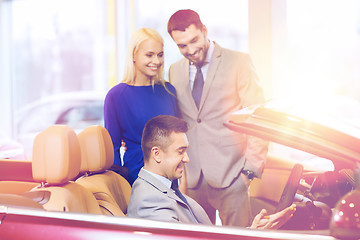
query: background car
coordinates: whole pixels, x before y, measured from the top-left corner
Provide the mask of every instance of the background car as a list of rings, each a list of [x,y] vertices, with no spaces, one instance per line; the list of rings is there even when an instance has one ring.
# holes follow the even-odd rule
[[[26,159],[26,158],[22,144],[19,143],[14,140],[7,138],[0,137],[0,159]]]
[[[36,135],[48,127],[55,124],[63,124],[69,126],[78,132],[88,126],[93,125],[104,125],[104,101],[106,93],[104,92],[69,92],[61,94],[50,96],[28,104],[15,112],[15,139],[23,145],[25,156],[31,159],[33,141]]]

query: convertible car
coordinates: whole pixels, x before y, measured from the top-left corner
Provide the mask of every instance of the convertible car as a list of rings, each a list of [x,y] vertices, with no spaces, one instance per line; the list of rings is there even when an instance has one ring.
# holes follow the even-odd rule
[[[278,144],[297,149],[296,158],[278,157],[275,151],[270,151],[262,179],[257,179],[252,182],[250,192],[253,211],[257,213],[258,209],[265,208],[270,212],[275,212],[293,203],[297,204],[297,210],[291,220],[278,230],[257,230],[233,227],[180,224],[130,218],[126,214],[131,188],[122,176],[111,171],[113,156],[111,139],[105,128],[96,125],[87,128],[78,134],[67,125],[53,125],[37,135],[34,141],[32,161],[0,159],[0,239],[178,239],[323,239],[360,238],[360,231],[358,177],[358,163],[360,159],[360,132],[358,128],[343,124],[346,128],[340,130],[314,120],[301,118],[288,108],[271,103],[265,105],[253,106],[234,113],[225,125],[232,130],[257,137]]]
[[[274,151],[270,151],[261,181],[257,180],[251,184],[251,201],[254,212],[265,206],[272,212],[279,211],[293,203],[297,204],[297,210],[292,219],[285,224],[281,229],[302,230],[330,230],[329,234],[336,237],[356,239],[360,238],[360,193],[358,189],[360,181],[359,169],[360,155],[360,128],[350,124],[351,120],[330,116],[328,111],[323,111],[317,106],[289,103],[285,104],[280,102],[273,101],[262,105],[249,107],[234,113],[225,125],[233,130],[267,140],[273,143],[280,144],[303,151],[302,155],[297,151],[292,155],[294,159],[283,159],[273,155]],[[289,167],[292,169],[289,175],[287,174]]]

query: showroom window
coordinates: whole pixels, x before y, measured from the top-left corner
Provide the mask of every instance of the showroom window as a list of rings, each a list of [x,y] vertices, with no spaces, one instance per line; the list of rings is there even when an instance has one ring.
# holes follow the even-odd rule
[[[66,113],[71,114],[72,119],[79,119],[78,124],[82,122],[89,122],[102,124],[103,117],[102,108],[104,93],[110,81],[115,78],[114,61],[111,57],[115,55],[115,19],[110,19],[109,6],[115,7],[112,1],[92,0],[16,0],[2,2],[2,11],[6,13],[6,19],[2,18],[2,25],[7,27],[7,32],[2,35],[2,43],[6,42],[9,48],[7,55],[8,76],[10,95],[12,130],[13,138],[22,143],[25,149],[27,156],[31,156],[33,139],[38,132],[53,124],[59,123],[61,118]],[[89,105],[100,110],[96,120],[88,117],[91,110],[85,111]]]
[[[345,95],[360,101],[360,70],[359,66],[360,58],[360,1],[356,0],[340,1],[342,0],[319,0],[315,1],[307,0],[301,1],[287,1],[288,56],[289,63],[287,72],[291,73],[290,77],[292,93],[311,95],[318,97],[330,94]]]
[[[359,66],[360,58],[360,1],[356,0],[343,1],[339,0],[319,0],[315,1],[309,0],[298,1],[286,0],[273,1],[284,4],[284,11],[279,14],[284,19],[277,19],[279,23],[285,24],[285,28],[281,28],[281,32],[286,33],[282,36],[272,36],[278,42],[285,43],[273,49],[273,59],[275,59],[272,70],[274,74],[271,84],[273,91],[272,98],[291,99],[306,106],[308,118],[351,134],[343,123],[359,128],[360,116],[360,70]],[[283,157],[295,160],[299,158],[296,152],[285,147],[276,145],[272,150]],[[320,111],[329,118],[317,119],[317,115]],[[321,167],[327,166],[327,161],[321,162]],[[273,14],[280,8],[273,6]],[[278,24],[272,27],[277,30]],[[314,162],[310,156],[309,162]]]
[[[106,39],[104,10],[105,6],[101,0],[78,0],[74,1],[68,0],[21,0],[11,2],[11,35],[12,75],[14,94],[15,108],[19,108],[28,103],[43,97],[63,92],[87,90],[95,90],[98,82],[106,78],[105,67],[105,47]]]

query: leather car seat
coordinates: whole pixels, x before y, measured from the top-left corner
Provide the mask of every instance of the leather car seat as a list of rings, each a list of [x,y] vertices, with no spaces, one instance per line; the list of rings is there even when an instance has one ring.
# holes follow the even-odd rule
[[[82,160],[80,173],[81,171],[84,175],[75,181],[90,190],[94,195],[98,202],[103,214],[109,215],[122,216],[126,215],[131,193],[131,187],[127,180],[120,175],[110,170],[114,160],[114,153],[112,140],[107,130],[103,126],[96,125],[88,127],[78,134],[78,138],[80,143]]]
[[[25,196],[20,195],[16,194],[1,194],[0,192],[0,206],[14,207],[21,208],[27,208],[40,210],[44,210],[43,206],[39,203]]]
[[[23,196],[29,197],[43,205],[44,208],[49,211],[57,211],[87,213],[101,214],[100,208],[92,193],[79,184],[72,181],[79,173],[81,161],[81,152],[77,136],[73,129],[64,125],[53,125],[37,135],[34,141],[33,149],[32,170],[33,179],[42,183],[39,187],[33,189],[29,192],[23,194]]]

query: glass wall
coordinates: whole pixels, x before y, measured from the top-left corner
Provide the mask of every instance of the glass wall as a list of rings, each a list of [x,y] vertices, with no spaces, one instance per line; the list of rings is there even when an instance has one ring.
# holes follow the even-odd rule
[[[274,64],[273,71],[278,73],[283,79],[273,79],[272,84],[274,91],[272,98],[289,99],[301,103],[312,116],[316,117],[319,112],[328,117],[325,122],[330,125],[333,120],[359,127],[360,117],[360,27],[360,0],[349,0],[345,1],[339,0],[307,0],[297,1],[289,0],[284,1],[286,13],[284,15],[285,39],[281,39],[285,44],[273,52],[274,58],[282,61]],[[273,150],[279,155],[295,160],[300,157],[291,149],[276,145]]]
[[[68,0],[24,0],[22,1],[13,1],[11,8],[11,20],[12,30],[11,34],[12,64],[12,77],[15,91],[14,100],[16,108],[20,108],[29,102],[36,100],[42,97],[64,92],[84,90],[95,90],[97,81],[106,80],[105,67],[105,50],[106,45],[104,5],[102,0],[78,0],[74,1]]]
[[[302,1],[287,1],[288,56],[289,60],[288,70],[290,77],[292,92],[300,95],[306,93],[307,96],[312,95],[319,97],[331,94],[345,95],[360,101],[360,70],[359,66],[360,58],[360,1],[356,0],[349,0],[345,1],[337,0],[319,0],[315,1],[307,0]]]
[[[8,53],[11,99],[10,99],[13,130],[13,138],[25,145],[26,155],[31,156],[32,142],[36,134],[50,125],[57,123],[61,123],[62,119],[68,119],[62,124],[69,124],[82,121],[87,121],[95,118],[91,114],[91,109],[85,111],[87,105],[96,105],[103,104],[104,95],[109,77],[109,56],[115,48],[115,41],[109,41],[113,36],[108,32],[107,2],[100,0],[18,0],[4,2],[2,8],[7,13],[7,17],[2,24],[7,26],[8,31],[5,36],[8,40],[9,53]],[[97,118],[100,124],[103,117],[101,107]],[[68,116],[63,115],[68,112]]]

